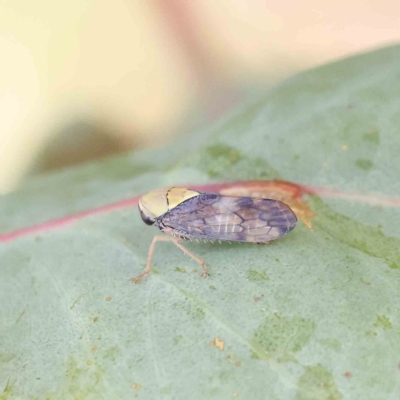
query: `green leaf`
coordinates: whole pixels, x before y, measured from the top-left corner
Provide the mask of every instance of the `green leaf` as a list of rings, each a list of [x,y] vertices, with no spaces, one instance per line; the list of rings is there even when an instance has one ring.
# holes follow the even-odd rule
[[[301,74],[270,90],[262,100],[229,116],[210,129],[179,139],[165,149],[139,152],[32,179],[23,189],[0,200],[0,229],[3,234],[143,194],[151,189],[169,185],[191,185],[230,181],[279,179],[314,187],[320,196],[303,197],[314,214],[312,230],[300,221],[293,233],[269,246],[190,243],[186,247],[206,261],[211,277],[201,280],[198,265],[170,243],[158,243],[153,260],[154,271],[137,286],[128,280],[143,271],[150,243],[157,230],[143,224],[135,206],[81,217],[71,224],[32,231],[0,245],[0,396],[4,399],[234,399],[397,399],[400,369],[400,210],[399,203],[400,183],[400,47],[391,47],[324,66]]]

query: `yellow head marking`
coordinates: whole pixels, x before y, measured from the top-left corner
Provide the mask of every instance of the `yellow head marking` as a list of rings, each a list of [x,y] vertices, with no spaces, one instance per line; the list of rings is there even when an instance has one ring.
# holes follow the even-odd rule
[[[184,201],[197,196],[199,195],[199,192],[193,191],[185,188],[173,187],[168,191],[167,196],[167,197],[169,208],[169,210],[171,210]]]
[[[145,223],[150,225],[154,224],[155,220],[159,217],[175,207],[179,204],[186,200],[199,195],[199,192],[193,191],[183,188],[171,187],[173,188],[164,188],[152,191],[141,197],[139,201],[139,208],[142,219]]]

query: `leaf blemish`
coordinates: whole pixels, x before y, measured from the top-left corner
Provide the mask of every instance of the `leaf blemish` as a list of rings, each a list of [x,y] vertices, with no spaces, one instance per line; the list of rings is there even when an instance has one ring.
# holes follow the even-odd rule
[[[179,343],[183,338],[183,336],[181,335],[176,336],[173,340],[173,344],[175,345],[179,344]]]
[[[361,158],[356,160],[355,165],[360,169],[365,170],[363,171],[368,171],[373,168],[373,162],[367,159],[361,159]]]
[[[315,323],[309,319],[282,317],[276,314],[266,319],[255,331],[251,342],[254,346],[253,357],[266,360],[272,358],[276,358],[282,362],[291,360],[294,361],[294,354],[302,349],[309,341],[315,330]]]
[[[399,264],[400,256],[400,239],[387,236],[378,227],[368,226],[361,222],[354,220],[335,211],[315,195],[308,200],[316,215],[314,222],[318,227],[340,242],[363,252],[374,257],[380,258],[392,269],[397,269]]]
[[[362,138],[363,138],[363,140],[373,145],[378,146],[380,143],[380,135],[379,130],[375,127],[373,127],[369,133],[365,133]]]
[[[242,155],[241,151],[231,146],[223,144],[216,144],[206,148],[206,153],[210,156],[212,161],[207,163],[207,172],[210,177],[217,177],[224,173],[226,169],[235,165],[242,159]]]
[[[195,167],[200,170],[205,172],[210,178],[225,178],[230,180],[235,179],[271,179],[279,177],[278,172],[264,159],[245,154],[236,147],[223,143],[218,143],[207,147],[201,152],[193,156],[192,153],[187,160],[187,164],[192,168]]]
[[[226,160],[230,165],[232,165],[240,161],[242,157],[242,155],[240,151],[234,147],[224,144],[218,144],[207,147],[206,150],[212,157]]]
[[[373,325],[373,326],[384,329],[385,330],[392,329],[392,324],[390,320],[387,316],[383,315],[377,315],[377,317],[376,321]]]
[[[210,347],[211,346],[214,346],[220,350],[221,351],[223,351],[225,346],[225,342],[219,337],[216,337],[215,339],[209,342]]]
[[[247,280],[252,282],[261,281],[269,281],[269,277],[264,273],[254,270],[248,270],[247,273]],[[256,299],[255,301],[257,301]]]
[[[339,391],[331,373],[320,364],[306,367],[305,371],[298,381],[297,396],[297,400],[308,400],[312,399],[319,400],[339,400],[343,398],[343,396]]]

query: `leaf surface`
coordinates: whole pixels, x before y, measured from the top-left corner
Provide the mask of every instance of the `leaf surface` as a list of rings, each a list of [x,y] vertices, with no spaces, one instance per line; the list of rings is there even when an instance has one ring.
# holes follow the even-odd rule
[[[158,243],[153,261],[154,272],[138,286],[128,280],[143,270],[150,242],[157,231],[143,224],[135,206],[86,216],[58,229],[39,230],[0,244],[0,393],[4,399],[99,399],[277,399],[398,399],[400,379],[400,210],[398,197],[400,192],[400,47],[390,47],[307,71],[270,90],[262,100],[227,117],[206,131],[195,132],[164,149],[134,153],[32,179],[23,189],[0,200],[0,230],[2,234],[133,197],[162,186],[208,184],[214,182],[280,179],[319,188],[318,195],[303,197],[313,215],[311,229],[300,221],[293,233],[269,246],[188,243],[187,247],[207,262],[211,276],[201,280],[198,265],[169,243]]]

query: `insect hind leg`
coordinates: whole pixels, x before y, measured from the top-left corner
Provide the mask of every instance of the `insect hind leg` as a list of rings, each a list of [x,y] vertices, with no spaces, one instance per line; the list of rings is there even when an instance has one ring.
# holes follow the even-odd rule
[[[172,236],[159,235],[154,237],[150,245],[147,262],[146,264],[145,271],[141,274],[134,278],[131,278],[131,281],[137,284],[150,273],[151,269],[151,263],[155,248],[156,243],[159,241],[168,241],[172,242],[180,249],[186,254],[188,255],[201,265],[203,272],[201,277],[205,277],[209,276],[206,266],[203,260],[187,249],[180,243],[180,239]]]
[[[202,268],[202,272],[203,271],[201,276],[204,278],[209,276],[209,274],[207,270],[207,268],[204,261],[193,253],[184,247],[179,241],[179,239],[175,239],[174,242],[174,244],[186,254],[196,261]]]

